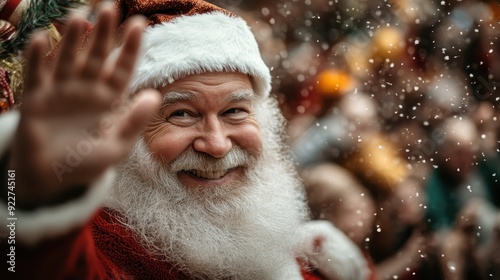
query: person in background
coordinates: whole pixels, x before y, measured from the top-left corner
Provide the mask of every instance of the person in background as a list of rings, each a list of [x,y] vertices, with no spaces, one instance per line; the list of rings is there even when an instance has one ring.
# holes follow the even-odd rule
[[[407,177],[393,188],[378,206],[385,211],[380,211],[376,217],[376,221],[377,227],[374,232],[373,237],[373,241],[370,247],[372,254],[377,263],[377,271],[379,279],[394,279],[395,276],[399,279],[439,279],[440,276],[436,275],[437,269],[434,243],[425,220],[425,209],[426,195],[420,180],[411,177]]]
[[[362,252],[370,265],[369,279],[376,279],[377,271],[369,256],[368,247],[373,234],[374,223],[375,219],[375,203],[368,190],[346,169],[336,164],[326,162],[307,167],[300,172],[305,184],[308,201],[308,205],[311,210],[312,219],[326,221],[334,225],[354,242]],[[338,250],[346,250],[339,245],[349,245],[349,243],[337,244]]]
[[[442,274],[447,279],[469,279],[466,277],[482,277],[478,256],[478,248],[491,238],[496,214],[498,210],[493,206],[491,194],[485,180],[482,176],[476,163],[479,139],[476,126],[468,117],[456,117],[447,118],[437,129],[439,133],[438,151],[436,161],[437,168],[433,170],[426,187],[427,203],[427,219],[439,245],[437,254],[443,256],[439,258]]]

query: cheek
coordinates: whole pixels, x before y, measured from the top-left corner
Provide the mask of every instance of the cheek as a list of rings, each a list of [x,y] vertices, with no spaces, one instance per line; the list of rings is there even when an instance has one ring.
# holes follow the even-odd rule
[[[175,130],[167,128],[162,128],[151,132],[145,133],[144,138],[145,139],[149,149],[153,155],[155,157],[165,163],[173,161],[180,154],[188,148],[193,142],[192,138],[188,132],[180,130]]]
[[[261,154],[263,143],[261,134],[259,128],[255,125],[248,125],[248,126],[237,128],[233,136],[233,143],[249,153],[254,156],[258,156]]]

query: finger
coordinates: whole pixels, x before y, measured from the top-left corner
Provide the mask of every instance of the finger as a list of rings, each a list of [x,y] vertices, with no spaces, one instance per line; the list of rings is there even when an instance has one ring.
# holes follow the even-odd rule
[[[65,35],[62,40],[60,49],[59,54],[56,61],[54,72],[54,78],[59,81],[65,80],[70,77],[76,67],[75,66],[75,59],[76,53],[82,38],[85,28],[85,19],[74,17],[68,21],[68,28]]]
[[[148,89],[141,92],[135,97],[130,109],[122,118],[121,124],[118,131],[118,136],[127,141],[130,141],[131,145],[135,139],[136,135],[142,131],[147,123],[157,111],[160,105],[161,101],[160,93],[157,91],[152,89]]]
[[[129,20],[126,29],[124,38],[124,42],[115,60],[107,70],[108,75],[107,80],[108,85],[119,94],[122,94],[128,85],[131,76],[137,59],[142,35],[145,24],[144,18],[140,17],[135,17],[130,19]]]
[[[44,43],[46,34],[42,33],[35,34],[24,54],[26,61],[30,63],[27,65],[25,78],[24,85],[24,93],[28,94],[32,91],[37,88],[42,84],[44,80],[43,61],[44,54],[43,50],[45,49]]]
[[[83,56],[85,59],[82,71],[82,78],[89,80],[97,78],[101,73],[101,69],[113,44],[114,38],[114,33],[117,23],[117,14],[112,9],[112,7],[107,7],[100,13],[91,41],[88,48]]]

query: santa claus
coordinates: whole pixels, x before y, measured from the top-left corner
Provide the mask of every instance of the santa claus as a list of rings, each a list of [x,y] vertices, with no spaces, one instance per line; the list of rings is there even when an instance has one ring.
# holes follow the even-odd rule
[[[28,65],[23,104],[19,110],[2,116],[0,126],[5,131],[0,140],[2,159],[2,176],[15,174],[16,191],[3,191],[2,219],[15,218],[15,236],[3,228],[2,252],[13,252],[12,270],[5,269],[1,272],[10,278],[94,279],[293,279],[323,277],[342,279],[365,279],[367,266],[356,247],[331,224],[309,221],[303,191],[283,142],[283,118],[274,99],[270,95],[270,72],[262,60],[254,37],[244,21],[232,13],[202,1],[154,1],[125,0],[116,2],[120,13],[105,8],[93,30],[85,32],[85,22],[77,17],[69,20],[65,37],[55,52],[51,64],[44,64],[42,35],[34,37],[26,53]],[[122,45],[114,47],[114,23],[120,15]],[[15,192],[17,205],[12,209],[7,206]],[[148,17],[144,31],[144,19],[136,18],[137,14]],[[83,48],[78,48],[83,37]]]

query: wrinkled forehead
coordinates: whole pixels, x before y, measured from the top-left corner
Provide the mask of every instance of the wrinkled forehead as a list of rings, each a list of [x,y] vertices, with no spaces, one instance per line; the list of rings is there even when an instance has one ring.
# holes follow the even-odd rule
[[[163,100],[162,105],[167,106],[181,102],[203,102],[203,99],[200,93],[193,92],[189,91],[164,91],[163,94]],[[242,101],[254,102],[258,97],[253,90],[250,89],[246,90],[240,90],[224,93],[221,101],[227,103],[232,103]]]
[[[197,74],[191,75],[160,88],[159,90],[164,96],[164,101],[167,101],[171,103],[179,101],[195,101],[201,97],[210,98],[215,98],[228,101],[253,100],[262,97],[256,93],[252,84],[249,76],[238,72],[212,72],[210,73]]]

